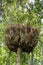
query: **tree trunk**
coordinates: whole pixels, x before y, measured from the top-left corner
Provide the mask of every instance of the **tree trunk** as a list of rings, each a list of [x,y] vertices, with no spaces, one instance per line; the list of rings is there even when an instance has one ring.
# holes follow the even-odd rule
[[[34,52],[30,53],[30,62],[28,59],[28,65],[34,65],[33,60],[34,54],[32,53]]]
[[[8,56],[6,61],[6,65],[10,65],[10,59],[11,51],[9,51]]]
[[[34,55],[33,52],[31,54],[30,65],[34,65],[33,60]]]
[[[16,65],[21,65],[21,48],[18,48],[17,51],[17,61]]]

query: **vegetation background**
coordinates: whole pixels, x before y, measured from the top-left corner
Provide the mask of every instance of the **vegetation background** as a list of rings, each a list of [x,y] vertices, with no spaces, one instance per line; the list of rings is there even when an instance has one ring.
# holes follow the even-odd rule
[[[34,65],[43,65],[43,0],[0,0],[0,65],[7,65],[8,60],[9,50],[7,47],[7,46],[4,45],[4,38],[5,30],[8,25],[8,24],[12,23],[16,24],[14,23],[21,23],[25,24],[28,23],[28,25],[32,26],[30,27],[38,26],[39,28],[40,29],[41,29],[39,36],[38,44],[34,50],[34,52],[29,54],[24,52],[23,54],[22,52],[22,56],[21,63],[22,61],[21,65],[28,65],[26,64],[31,65],[29,64]],[[10,65],[15,65],[16,63],[16,58],[17,54],[14,52],[12,52],[10,58]]]

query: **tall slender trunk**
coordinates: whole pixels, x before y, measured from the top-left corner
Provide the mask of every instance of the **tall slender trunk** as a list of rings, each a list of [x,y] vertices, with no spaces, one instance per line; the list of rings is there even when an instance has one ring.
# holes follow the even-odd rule
[[[34,65],[33,60],[34,55],[32,51],[30,59],[30,63],[27,64],[29,65]]]
[[[17,61],[16,65],[21,65],[21,48],[18,48],[17,51]]]
[[[9,51],[8,56],[6,61],[6,65],[10,65],[10,59],[11,51]]]
[[[28,65],[34,65],[33,60],[34,55],[33,52],[30,54],[30,62],[28,59]]]
[[[32,51],[31,56],[31,64],[29,65],[34,65],[33,61],[33,57],[34,55]]]

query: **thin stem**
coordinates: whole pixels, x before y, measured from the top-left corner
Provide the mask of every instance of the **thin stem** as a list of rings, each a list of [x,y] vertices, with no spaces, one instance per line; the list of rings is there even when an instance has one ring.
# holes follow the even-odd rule
[[[16,65],[21,65],[21,48],[18,48],[17,51],[17,61]]]
[[[10,65],[10,59],[11,51],[9,51],[7,60],[6,63],[7,61],[6,65]]]

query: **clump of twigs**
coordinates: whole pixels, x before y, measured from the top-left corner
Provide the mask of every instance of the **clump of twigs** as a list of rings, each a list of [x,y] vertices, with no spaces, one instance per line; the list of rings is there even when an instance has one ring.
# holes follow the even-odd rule
[[[13,25],[15,24],[11,24],[6,28],[5,33],[5,43],[11,51],[12,51],[16,52],[19,46],[21,49],[21,51],[25,52],[29,52],[29,53],[33,51],[33,50],[36,46],[38,42],[38,40],[39,32],[38,27],[33,28],[27,25],[19,24],[17,24]]]

